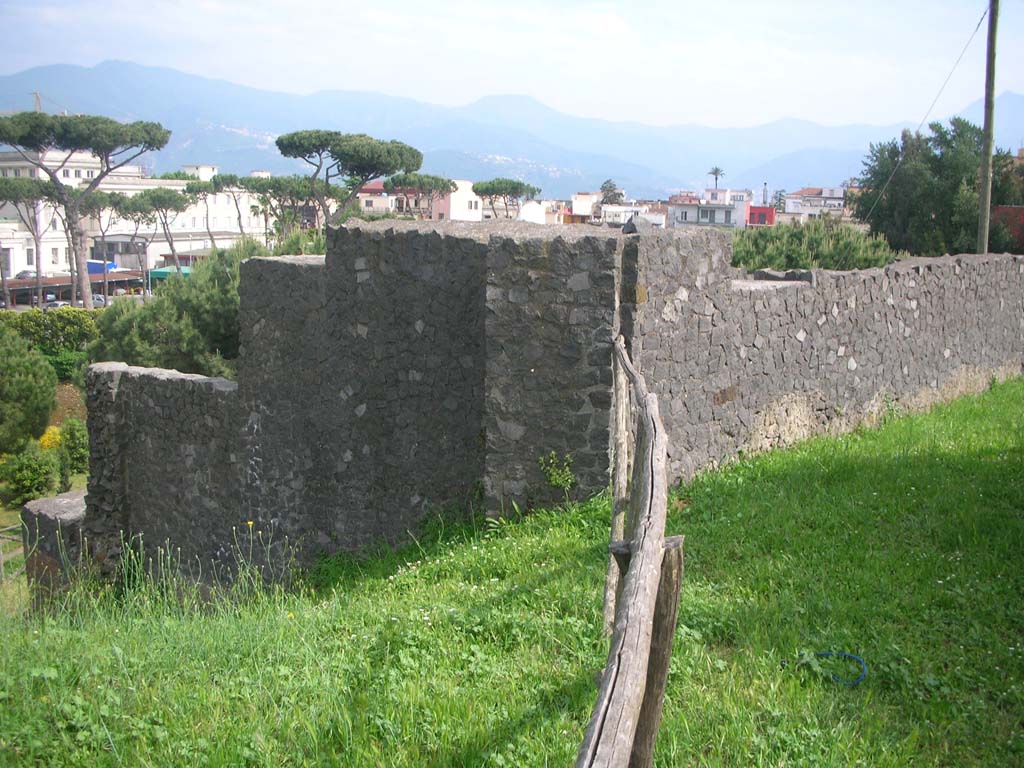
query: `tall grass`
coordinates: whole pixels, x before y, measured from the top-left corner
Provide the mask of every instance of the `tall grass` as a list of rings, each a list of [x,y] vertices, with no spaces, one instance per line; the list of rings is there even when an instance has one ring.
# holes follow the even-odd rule
[[[595,696],[594,674],[605,664],[600,605],[607,544],[608,498],[537,513],[515,523],[434,524],[411,549],[360,559],[340,557],[322,562],[293,590],[265,587],[260,579],[212,598],[154,582],[143,568],[133,579],[101,588],[83,583],[48,614],[10,618],[0,623],[0,765],[560,766],[572,763]],[[1024,568],[1024,381],[1014,381],[919,417],[895,418],[882,428],[804,444],[702,475],[674,496],[668,532],[686,534],[688,561],[656,764],[811,766],[1016,765],[1024,763]],[[857,653],[869,664],[868,678],[854,689],[834,683],[828,673],[853,676],[847,667],[800,663],[822,649]]]

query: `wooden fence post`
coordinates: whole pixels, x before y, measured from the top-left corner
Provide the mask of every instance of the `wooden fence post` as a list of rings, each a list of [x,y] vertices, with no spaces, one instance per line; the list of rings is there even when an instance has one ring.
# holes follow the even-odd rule
[[[629,444],[630,390],[626,373],[618,355],[613,355],[614,404],[613,479],[613,502],[610,532],[610,545],[625,538],[627,509],[629,505],[628,492],[628,482],[630,459]],[[616,607],[624,569],[620,569],[615,557],[610,553],[604,593],[604,633],[611,636],[614,626]]]
[[[660,417],[657,397],[647,392],[645,383],[633,367],[620,336],[615,345],[616,355],[631,383],[637,409],[636,446],[630,493],[629,518],[631,531],[630,557],[615,615],[615,622],[609,653],[591,718],[577,757],[576,768],[627,768],[632,753],[647,684],[654,618],[665,550],[664,532],[667,509],[667,437]]]
[[[680,593],[684,559],[683,536],[666,538],[658,593],[655,608],[646,686],[628,768],[650,768],[653,764],[654,747],[661,719],[675,631],[677,626]]]

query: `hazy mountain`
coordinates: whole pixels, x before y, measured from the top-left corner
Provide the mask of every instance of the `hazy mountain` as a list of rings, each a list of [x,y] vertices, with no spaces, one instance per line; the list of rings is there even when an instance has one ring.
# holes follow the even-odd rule
[[[174,132],[169,147],[148,159],[157,173],[191,163],[213,163],[226,172],[245,173],[258,168],[278,173],[302,172],[303,164],[280,157],[273,142],[279,133],[305,128],[328,128],[403,140],[425,151],[424,170],[475,180],[502,175],[521,177],[541,188],[546,196],[567,197],[574,191],[596,188],[605,178],[614,178],[631,196],[658,197],[679,189],[701,187],[707,182],[706,171],[714,164],[726,169],[725,183],[759,188],[764,180],[774,189],[837,184],[858,171],[870,142],[892,139],[909,123],[886,126],[857,125],[828,127],[801,120],[784,120],[750,128],[716,129],[694,124],[658,128],[633,122],[589,119],[567,115],[525,96],[491,96],[462,107],[446,107],[369,92],[329,91],[300,95],[266,91],[165,69],[122,62],[106,62],[91,68],[63,65],[40,67],[0,78],[0,110],[29,109],[32,90],[43,93],[45,109],[108,115],[120,120],[145,119],[159,121]],[[997,145],[1017,147],[1024,97],[1007,92],[997,103]],[[970,117],[975,104],[964,111]]]

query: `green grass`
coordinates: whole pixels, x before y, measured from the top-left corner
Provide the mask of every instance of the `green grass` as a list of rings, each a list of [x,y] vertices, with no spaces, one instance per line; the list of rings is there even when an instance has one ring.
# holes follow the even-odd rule
[[[572,764],[595,696],[594,678],[607,650],[598,628],[609,510],[606,498],[582,506],[540,512],[517,524],[435,527],[416,547],[363,560],[335,559],[313,571],[306,594],[250,590],[202,609],[184,606],[154,588],[71,595],[50,615],[0,621],[0,765],[132,765],[563,766]],[[668,531],[687,535],[687,559],[676,642],[657,753],[657,765],[782,766],[991,766],[1024,764],[1024,545],[1024,381],[1016,380],[918,417],[895,419],[878,430],[813,441],[703,475],[678,493]],[[855,669],[800,663],[801,653],[829,649],[860,654],[871,667],[866,681],[854,689],[835,684],[827,672],[853,676]]]

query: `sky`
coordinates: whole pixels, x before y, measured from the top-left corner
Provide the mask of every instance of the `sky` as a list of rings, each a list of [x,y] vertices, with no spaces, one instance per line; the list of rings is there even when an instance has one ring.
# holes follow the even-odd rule
[[[852,2],[736,0],[658,0],[611,3],[582,0],[440,0],[432,4],[417,0],[304,0],[300,4],[281,0],[0,0],[5,33],[0,73],[11,74],[34,66],[59,63],[91,66],[110,58],[161,66],[259,88],[296,93],[331,89],[375,91],[445,105],[466,104],[489,94],[526,94],[569,114],[658,125],[697,124],[724,127],[756,125],[782,118],[801,118],[824,124],[920,122],[988,4],[986,0],[856,0]],[[1024,90],[1024,0],[1003,0],[1000,10],[996,92]],[[930,117],[953,115],[983,95],[987,20],[975,37]]]

